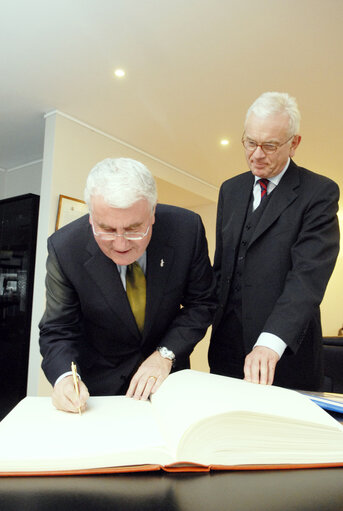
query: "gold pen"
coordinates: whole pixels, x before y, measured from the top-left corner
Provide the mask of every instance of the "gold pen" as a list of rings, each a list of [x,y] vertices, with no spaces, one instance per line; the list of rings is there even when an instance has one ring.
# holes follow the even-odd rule
[[[74,383],[75,390],[78,397],[80,397],[79,386],[78,382],[77,371],[76,366],[74,362],[72,362],[71,365],[72,374]],[[79,406],[78,411],[80,415],[82,414],[81,409]]]

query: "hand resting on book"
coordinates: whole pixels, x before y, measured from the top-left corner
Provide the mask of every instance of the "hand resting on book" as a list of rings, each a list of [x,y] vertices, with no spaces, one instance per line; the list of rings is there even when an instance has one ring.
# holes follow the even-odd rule
[[[280,358],[276,351],[270,348],[262,346],[257,346],[245,357],[244,372],[244,379],[249,382],[265,385],[272,385],[274,378],[276,365]]]
[[[133,377],[131,381],[126,395],[135,399],[147,400],[150,394],[155,393],[162,383],[167,377],[171,370],[172,364],[171,360],[162,357],[157,350],[143,362]]]

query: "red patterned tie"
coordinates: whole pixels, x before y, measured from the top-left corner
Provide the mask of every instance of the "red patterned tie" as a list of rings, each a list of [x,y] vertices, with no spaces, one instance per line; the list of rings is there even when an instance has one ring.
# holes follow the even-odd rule
[[[262,178],[264,179],[259,179],[259,181],[258,182],[261,188],[261,203],[263,199],[267,197],[267,188],[269,181],[270,180],[266,179]]]

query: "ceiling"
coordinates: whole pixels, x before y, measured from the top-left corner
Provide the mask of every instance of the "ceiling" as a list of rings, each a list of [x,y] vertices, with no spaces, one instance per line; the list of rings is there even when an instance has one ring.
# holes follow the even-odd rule
[[[287,91],[297,98],[303,119],[301,130],[303,138],[295,159],[299,163],[341,181],[341,147],[343,131],[342,99],[343,87],[343,0],[0,0],[0,169],[7,170],[41,159],[43,154],[44,114],[55,109],[86,123],[214,186],[218,186],[225,178],[245,170],[246,166],[240,141],[245,113],[248,107],[259,94],[268,90]],[[126,70],[124,79],[115,79],[112,72],[119,67]],[[220,145],[222,137],[231,141],[225,148]]]

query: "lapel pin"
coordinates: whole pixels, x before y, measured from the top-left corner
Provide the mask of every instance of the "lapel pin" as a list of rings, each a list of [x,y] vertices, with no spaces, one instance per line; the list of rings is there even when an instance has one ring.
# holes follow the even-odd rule
[[[162,258],[160,262],[160,267],[163,267],[164,265],[164,261]]]

